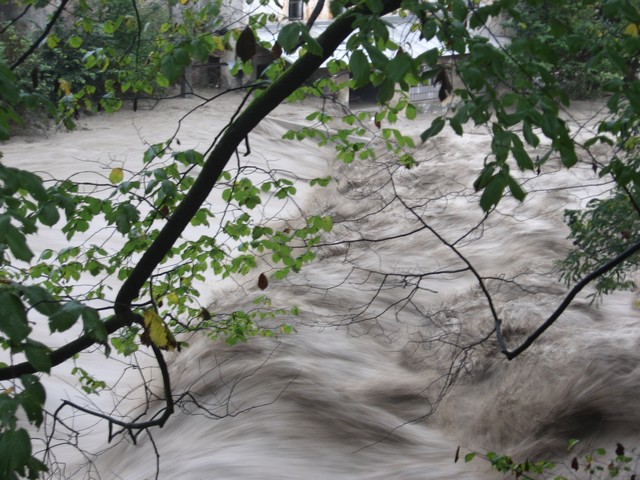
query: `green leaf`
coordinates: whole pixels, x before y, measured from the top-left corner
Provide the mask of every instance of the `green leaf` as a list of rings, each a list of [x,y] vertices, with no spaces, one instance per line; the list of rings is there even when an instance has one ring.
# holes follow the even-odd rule
[[[412,120],[416,119],[417,114],[417,110],[416,106],[410,103],[406,105],[406,115],[407,119]]]
[[[27,244],[25,235],[12,225],[9,224],[6,229],[5,234],[5,241],[16,259],[28,262],[32,259],[34,255]]]
[[[388,62],[385,68],[385,72],[387,79],[397,83],[405,77],[410,71],[412,66],[412,62],[411,57],[405,53],[398,53],[393,59]]]
[[[569,168],[573,166],[578,163],[578,157],[575,151],[575,147],[572,141],[567,139],[567,141],[561,141],[556,145],[561,158],[562,163],[565,167]]]
[[[466,454],[464,458],[465,462],[469,462],[473,460],[477,454],[476,452],[473,452]]]
[[[466,21],[469,10],[465,2],[461,1],[456,1],[458,2],[453,2],[453,17],[457,20],[461,22]]]
[[[125,331],[122,337],[111,337],[111,343],[116,350],[121,354],[126,356],[130,355],[134,353],[139,350],[139,345],[137,341],[137,337],[138,331],[137,327],[131,327]]]
[[[24,390],[18,397],[21,405],[31,422],[39,427],[43,420],[43,409],[46,398],[46,391],[40,382],[38,377],[34,375],[24,375],[20,377],[22,385],[23,383]]]
[[[333,177],[329,176],[327,177],[316,178],[309,181],[310,186],[312,186],[319,185],[317,186],[325,187],[331,182],[332,178]]]
[[[278,35],[278,43],[285,51],[289,52],[293,51],[296,47],[299,41],[302,26],[299,22],[295,22],[284,26]]]
[[[165,88],[169,87],[170,83],[168,79],[160,72],[158,72],[156,76],[156,82],[160,87]]]
[[[194,58],[201,62],[207,62],[210,52],[215,49],[215,42],[212,36],[204,36],[192,40],[191,45],[193,52]]]
[[[37,311],[49,317],[59,310],[60,304],[47,289],[39,286],[22,286],[21,292],[31,306]]]
[[[17,421],[16,413],[19,406],[18,401],[9,395],[0,395],[0,425],[10,428],[15,428]]]
[[[557,138],[560,134],[562,130],[561,124],[556,115],[552,112],[545,112],[540,118],[540,126],[543,132],[548,138],[553,139]]]
[[[432,39],[437,33],[438,29],[438,23],[435,18],[431,18],[427,17],[425,21],[424,21],[422,25],[422,29],[421,33],[423,38],[428,41]],[[436,62],[433,62],[429,65]]]
[[[526,195],[526,193],[511,175],[507,176],[507,181],[510,191],[514,198],[520,201],[523,201]]]
[[[463,136],[463,128],[459,120],[455,117],[450,117],[449,120],[450,125],[457,135]]]
[[[157,157],[162,156],[164,149],[164,144],[154,144],[149,147],[145,152],[143,156],[143,161],[145,164],[150,162]]]
[[[288,324],[281,324],[280,329],[280,331],[284,334],[290,334],[294,332],[294,327]]]
[[[101,320],[98,312],[94,308],[85,307],[82,311],[82,316],[84,331],[92,336],[99,342],[104,344],[107,340],[108,336],[106,328]]]
[[[571,451],[580,441],[579,439],[575,439],[576,438],[568,440],[567,451]]]
[[[308,29],[306,25],[302,25],[301,29],[301,34],[305,41],[307,51],[312,54],[321,57],[323,54],[323,50],[321,46],[317,41],[317,40],[310,35]]]
[[[76,35],[74,35],[69,38],[68,42],[69,46],[70,46],[75,49],[79,48],[82,44],[83,42],[82,38]]]
[[[384,6],[382,0],[365,0],[365,3],[371,12],[375,14],[381,12]]]
[[[44,203],[38,213],[38,218],[42,224],[48,226],[52,226],[56,224],[60,219],[60,215],[57,207],[54,202],[49,201],[49,202]]]
[[[56,47],[59,43],[60,42],[60,38],[56,35],[52,33],[47,38],[47,43],[48,47],[52,49]]]
[[[24,350],[27,360],[37,371],[42,372],[49,373],[52,365],[49,355],[50,351],[47,346],[38,342],[31,340],[26,343]]]
[[[534,170],[534,164],[529,155],[525,150],[521,140],[515,134],[512,138],[513,144],[512,149],[512,153],[518,165],[521,170]]]
[[[20,187],[28,191],[34,198],[40,202],[48,201],[48,196],[42,180],[39,176],[27,171],[14,169],[11,169],[15,174],[20,184]]]
[[[320,221],[319,227],[326,232],[330,232],[332,230],[333,224],[331,216],[327,215],[327,216],[321,218],[321,223]]]
[[[0,315],[0,330],[5,333],[10,340],[18,344],[27,337],[31,330],[28,324],[27,318],[24,306],[20,298],[11,291],[3,287],[0,291],[0,305],[2,305],[2,315]]]
[[[27,469],[29,470],[28,479],[33,480],[40,478],[40,473],[49,471],[47,467],[43,462],[32,456],[27,463]]]
[[[173,55],[167,55],[162,59],[160,66],[160,71],[167,79],[171,84],[177,82],[181,77],[184,71],[184,66],[177,62]]]
[[[382,104],[387,102],[391,100],[395,92],[395,88],[396,84],[395,82],[389,79],[385,79],[379,87],[377,98],[378,103]]]
[[[6,430],[0,433],[0,478],[10,479],[18,477],[13,473],[17,470],[22,470],[29,460],[31,456],[31,444],[29,435],[26,430],[22,429],[16,430]]]
[[[485,165],[478,178],[475,180],[473,185],[476,192],[481,190],[485,188],[489,182],[493,178],[493,174],[495,170],[495,163],[490,163]]]
[[[368,54],[372,64],[376,66],[379,69],[384,71],[386,66],[389,61],[388,57],[379,49],[372,45],[368,43],[364,43],[363,45],[366,50]]]
[[[57,312],[50,316],[49,321],[49,325],[51,332],[63,332],[69,329],[75,324],[82,313],[85,307],[78,302],[73,300],[63,305]]]
[[[431,126],[421,134],[421,138],[423,142],[432,137],[438,134],[444,128],[445,124],[445,119],[442,117],[438,117],[433,120]]]
[[[188,66],[191,62],[191,58],[187,49],[179,47],[173,50],[172,55],[176,64],[183,67]]]
[[[0,214],[0,241],[4,241],[5,233],[10,226],[11,220],[11,219],[10,215],[6,214]]]
[[[466,86],[473,91],[479,91],[484,87],[485,83],[485,74],[478,68],[471,66],[466,66],[461,72]]]
[[[498,173],[491,178],[484,190],[480,200],[480,207],[486,212],[498,204],[502,197],[507,183],[504,174]]]
[[[534,147],[534,148],[538,146],[540,142],[538,136],[534,134],[531,123],[525,120],[523,123],[523,133],[524,137],[528,144]]]
[[[124,203],[117,208],[116,213],[115,220],[116,228],[120,233],[125,234],[130,231],[132,226],[139,220],[139,213],[137,209],[132,204],[128,203]]]
[[[124,18],[123,16],[119,16],[113,20],[110,19],[104,22],[103,27],[103,31],[108,35],[113,35],[121,26],[123,22]]]
[[[370,73],[370,65],[366,56],[362,50],[356,50],[350,55],[349,64],[352,73],[355,89],[364,86],[369,83]]]
[[[204,162],[204,158],[203,154],[193,149],[188,150],[184,151],[173,154],[174,158],[178,161],[188,166],[195,165],[202,165]]]

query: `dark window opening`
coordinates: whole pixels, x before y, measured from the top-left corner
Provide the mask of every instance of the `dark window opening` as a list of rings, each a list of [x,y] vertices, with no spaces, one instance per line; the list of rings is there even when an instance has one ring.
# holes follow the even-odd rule
[[[289,0],[288,9],[288,13],[289,19],[295,20],[299,20],[303,19],[303,0]]]

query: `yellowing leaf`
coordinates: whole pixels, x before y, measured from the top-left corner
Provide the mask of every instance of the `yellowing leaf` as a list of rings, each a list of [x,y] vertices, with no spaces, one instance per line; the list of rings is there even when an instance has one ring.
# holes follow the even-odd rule
[[[113,168],[109,175],[109,179],[111,183],[116,184],[117,184],[123,181],[124,175],[122,168]]]
[[[141,341],[147,345],[154,345],[161,349],[173,351],[177,347],[177,343],[174,337],[164,322],[153,309],[147,309],[144,313],[144,322],[145,330],[141,336]]]
[[[59,87],[65,94],[66,95],[70,95],[71,93],[71,83],[64,79],[60,79],[59,82]]]
[[[213,36],[213,42],[215,47],[215,51],[220,52],[224,52],[225,50],[225,45],[223,37],[219,36]]]
[[[169,293],[171,294],[167,295],[167,302],[171,305],[177,305],[179,302],[179,298],[178,294],[174,293]]]
[[[625,35],[632,36],[638,36],[639,30],[639,25],[637,24],[631,23],[625,28],[623,32]]]

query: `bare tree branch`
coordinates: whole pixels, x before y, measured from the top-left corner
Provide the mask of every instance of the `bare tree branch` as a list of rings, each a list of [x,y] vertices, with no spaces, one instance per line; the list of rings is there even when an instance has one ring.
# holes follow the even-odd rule
[[[61,4],[58,7],[47,24],[43,32],[22,55],[19,59],[10,66],[10,70],[14,70],[19,66],[36,50],[41,43],[48,35],[69,2],[69,0],[62,0]]]
[[[0,34],[4,34],[7,30],[24,16],[30,9],[32,5],[27,5],[21,13],[14,18],[1,30],[0,29]]]
[[[163,392],[165,399],[166,405],[160,416],[149,420],[140,422],[136,421],[131,422],[120,420],[111,416],[76,404],[65,399],[57,411],[68,405],[87,414],[107,420],[109,424],[109,442],[121,432],[127,431],[135,444],[140,432],[154,426],[162,427],[175,410],[167,364],[161,351],[155,345],[151,345],[162,375],[163,383]],[[120,427],[122,428],[114,433],[113,425]]]
[[[585,288],[591,282],[619,265],[636,253],[640,251],[640,240],[629,247],[629,248],[616,257],[611,260],[601,267],[595,270],[585,277],[572,288],[563,301],[548,319],[542,324],[523,342],[515,349],[509,350],[502,334],[501,325],[501,320],[496,317],[496,334],[502,353],[510,360],[514,359],[532,345],[534,341],[552,325],[565,311],[579,292]]]

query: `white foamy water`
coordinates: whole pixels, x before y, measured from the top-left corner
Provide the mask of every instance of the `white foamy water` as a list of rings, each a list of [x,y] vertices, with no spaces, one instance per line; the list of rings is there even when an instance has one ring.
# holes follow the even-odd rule
[[[315,262],[283,280],[272,279],[265,293],[257,288],[257,275],[276,270],[268,257],[250,276],[222,282],[212,277],[206,284],[206,299],[214,313],[253,308],[253,300],[266,293],[276,308],[297,305],[301,315],[287,319],[297,331],[274,338],[255,338],[231,348],[220,341],[192,337],[190,348],[168,357],[175,394],[191,393],[179,401],[180,411],[162,428],[141,435],[137,446],[122,436],[86,470],[75,449],[59,448],[57,477],[145,479],[167,479],[460,479],[494,478],[482,461],[453,463],[456,449],[507,452],[521,459],[561,454],[569,438],[581,438],[584,446],[610,446],[618,441],[630,446],[638,442],[640,383],[638,344],[640,333],[633,293],[613,295],[596,307],[583,295],[529,351],[510,362],[503,358],[493,337],[490,310],[460,254],[485,278],[511,346],[517,344],[556,308],[567,289],[558,282],[553,260],[561,259],[570,246],[562,216],[564,207],[581,205],[592,195],[607,188],[587,164],[566,172],[552,160],[540,173],[522,177],[530,193],[523,205],[508,198],[485,222],[472,186],[491,145],[485,130],[471,129],[463,138],[449,132],[417,149],[418,166],[408,171],[386,157],[344,165],[335,161],[332,148],[280,140],[286,125],[302,123],[308,107],[286,106],[264,121],[250,137],[252,154],[241,161],[284,171],[291,178],[308,179],[332,174],[336,180],[326,188],[302,188],[294,203],[269,202],[259,212],[272,226],[299,225],[302,215],[331,215],[335,230],[326,235]],[[156,110],[87,119],[80,131],[12,141],[3,147],[6,163],[63,177],[87,167],[79,160],[116,160],[134,170],[147,143],[162,141],[174,131],[177,119],[195,103],[183,100],[160,105]],[[204,150],[233,110],[234,99],[211,104],[186,120],[178,136],[182,144]],[[107,424],[78,416],[76,423],[89,428],[82,447],[95,454],[105,447]],[[68,387],[70,366],[61,365],[50,382],[49,406],[53,409],[60,397],[79,397]],[[85,356],[90,370],[111,381],[119,377],[123,364],[96,356]],[[405,130],[415,138],[432,120],[424,114]],[[120,393],[140,381],[136,370],[122,382]],[[143,391],[135,390],[119,413],[133,408]],[[597,108],[584,104],[573,115],[587,119]],[[43,248],[63,239],[53,231],[41,240]],[[264,323],[277,327],[283,317]]]

